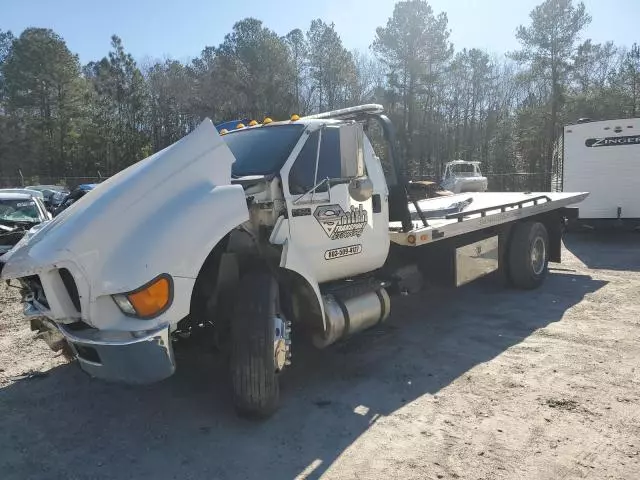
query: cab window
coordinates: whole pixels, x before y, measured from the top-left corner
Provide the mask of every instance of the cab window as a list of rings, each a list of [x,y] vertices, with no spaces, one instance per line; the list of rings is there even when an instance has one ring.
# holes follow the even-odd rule
[[[321,181],[327,178],[332,179],[341,177],[341,166],[339,136],[339,127],[327,127],[322,130],[322,135],[318,165],[317,178],[315,174],[317,150],[320,134],[318,130],[311,134],[304,145],[289,173],[289,188],[291,194],[305,194]],[[329,186],[325,183],[314,191],[319,192],[326,192]]]

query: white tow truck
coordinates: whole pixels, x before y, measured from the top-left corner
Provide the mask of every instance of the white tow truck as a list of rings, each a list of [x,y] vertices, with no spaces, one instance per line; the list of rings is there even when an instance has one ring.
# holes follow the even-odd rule
[[[321,348],[385,320],[391,311],[390,295],[418,292],[426,278],[458,286],[499,269],[514,287],[530,289],[542,284],[550,261],[560,261],[564,207],[582,201],[588,193],[468,193],[430,199],[410,198],[403,166],[396,152],[393,126],[379,105],[365,105],[287,121],[265,123],[220,135],[209,119],[179,142],[135,164],[101,184],[45,226],[26,236],[3,258],[2,277],[21,287],[26,314],[56,349],[66,343],[84,371],[98,378],[137,383],[158,381],[171,375],[176,368],[171,340],[212,330],[222,351],[227,353],[234,399],[239,414],[266,417],[278,407],[279,395],[278,377],[288,368],[297,336],[307,335]],[[373,123],[378,124],[386,142],[385,168],[364,131]]]

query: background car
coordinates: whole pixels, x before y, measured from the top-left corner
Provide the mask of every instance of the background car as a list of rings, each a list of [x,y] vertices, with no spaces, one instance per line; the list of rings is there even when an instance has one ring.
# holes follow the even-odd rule
[[[69,191],[66,186],[58,185],[34,185],[25,187],[26,189],[39,191],[43,194],[44,200],[45,205],[49,211],[53,211],[54,208],[58,207],[61,202],[65,196],[69,194]]]
[[[15,187],[17,188],[10,188],[0,189],[0,193],[13,193],[26,194],[31,196],[36,197],[43,201],[44,201],[44,194],[40,191],[28,188],[21,188]]]
[[[50,214],[45,207],[43,202],[40,198],[29,193],[0,191],[0,255],[2,255],[11,249],[24,235],[29,230],[33,227],[52,218]]]
[[[53,215],[56,216],[97,186],[97,184],[81,184],[76,187],[67,195],[63,198],[53,212]]]

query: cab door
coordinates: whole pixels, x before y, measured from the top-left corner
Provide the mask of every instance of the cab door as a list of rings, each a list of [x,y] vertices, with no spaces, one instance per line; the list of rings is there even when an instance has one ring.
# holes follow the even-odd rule
[[[373,150],[364,148],[362,126],[355,124],[326,125],[310,133],[299,154],[283,168],[282,176],[289,219],[289,240],[306,262],[306,269],[319,283],[344,278],[379,268],[385,261],[389,246],[386,184],[382,181],[372,182],[367,173],[365,158]]]

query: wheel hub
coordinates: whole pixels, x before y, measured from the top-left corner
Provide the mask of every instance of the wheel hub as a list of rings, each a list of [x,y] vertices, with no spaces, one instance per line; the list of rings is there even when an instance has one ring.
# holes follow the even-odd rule
[[[544,240],[540,237],[536,237],[532,244],[531,253],[531,264],[534,274],[540,275],[544,269],[546,256],[546,251],[545,244]]]
[[[290,336],[291,332],[291,322],[286,321],[281,317],[277,316],[274,320],[274,359],[275,367],[277,372],[281,371],[286,366],[291,364],[291,352],[290,350],[291,342]]]

